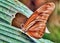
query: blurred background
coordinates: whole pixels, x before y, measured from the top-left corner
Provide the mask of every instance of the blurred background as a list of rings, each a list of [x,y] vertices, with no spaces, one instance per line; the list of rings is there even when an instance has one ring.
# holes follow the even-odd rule
[[[54,2],[54,3],[60,0],[18,0],[23,3],[33,11],[34,11],[42,5],[47,2]]]

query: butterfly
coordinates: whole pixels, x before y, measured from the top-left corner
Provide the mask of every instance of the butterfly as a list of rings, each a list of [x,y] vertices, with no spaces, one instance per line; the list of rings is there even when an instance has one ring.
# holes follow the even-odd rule
[[[39,8],[31,15],[23,26],[22,25],[22,30],[26,32],[26,33],[32,37],[36,38],[37,39],[42,38],[45,32],[46,26],[47,21],[52,12],[54,11],[55,5],[53,2],[49,2],[45,4],[44,4]]]

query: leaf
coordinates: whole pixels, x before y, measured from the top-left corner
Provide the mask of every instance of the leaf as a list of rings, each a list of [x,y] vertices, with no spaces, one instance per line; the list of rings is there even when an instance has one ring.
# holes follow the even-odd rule
[[[35,39],[26,35],[21,29],[14,27],[10,25],[13,17],[15,17],[11,15],[15,15],[18,11],[19,12],[23,14],[29,18],[29,15],[30,17],[33,12],[30,10],[23,4],[17,0],[0,0],[0,42],[3,43],[1,42],[5,43],[3,42],[8,43],[44,43],[48,42],[53,43],[51,41],[44,39],[38,39],[40,40],[36,39]],[[45,40],[47,41],[44,41]]]

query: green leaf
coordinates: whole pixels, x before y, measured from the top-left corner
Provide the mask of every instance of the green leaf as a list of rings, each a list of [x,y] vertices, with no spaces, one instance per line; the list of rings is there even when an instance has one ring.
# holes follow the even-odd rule
[[[26,33],[24,33],[21,29],[14,27],[10,25],[13,17],[15,17],[11,15],[14,15],[19,12],[20,13],[21,13],[28,17],[29,18],[33,12],[23,4],[17,0],[0,0],[0,42],[3,43],[54,43],[49,40],[45,39],[35,39],[26,35]]]

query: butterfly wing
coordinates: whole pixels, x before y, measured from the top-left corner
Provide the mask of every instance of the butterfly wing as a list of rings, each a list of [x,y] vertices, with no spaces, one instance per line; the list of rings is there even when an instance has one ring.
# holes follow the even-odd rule
[[[48,2],[50,3],[47,3],[43,5],[34,12],[26,22],[23,27],[23,30],[26,31],[27,31],[27,33],[31,36],[35,38],[41,38],[43,35],[45,31],[46,25],[48,19],[55,7],[55,4],[52,2]]]

